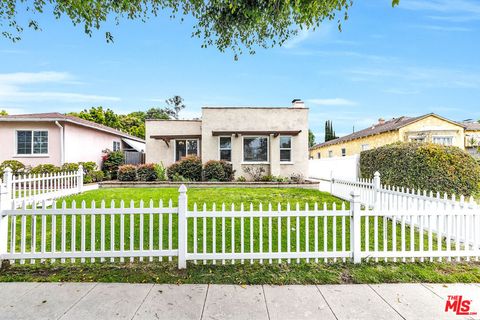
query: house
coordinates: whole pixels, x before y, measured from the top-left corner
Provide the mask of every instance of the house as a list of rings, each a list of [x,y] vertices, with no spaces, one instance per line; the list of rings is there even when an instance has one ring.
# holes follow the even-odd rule
[[[109,127],[76,117],[59,113],[39,113],[31,114],[0,116],[0,162],[7,160],[17,160],[28,166],[35,166],[41,164],[51,164],[59,166],[65,163],[95,161],[100,167],[101,163],[102,151],[106,149],[115,151],[120,150],[127,150],[141,152],[145,150],[145,142],[141,139]]]
[[[166,167],[188,155],[195,155],[200,157],[204,163],[210,160],[224,160],[232,163],[236,177],[243,176],[250,179],[244,170],[246,166],[255,167],[263,166],[266,170],[266,174],[288,177],[294,174],[300,174],[306,176],[308,172],[308,109],[301,100],[295,99],[290,107],[203,107],[201,119],[195,120],[146,120],[146,162],[161,163]]]
[[[453,121],[432,113],[416,117],[408,117],[404,116],[386,121],[380,118],[377,123],[365,129],[358,131],[346,136],[315,145],[310,150],[310,158],[316,159],[337,157],[354,155],[358,154],[362,151],[367,150],[396,142],[427,142],[455,146],[465,149],[466,125]]]
[[[462,122],[462,125],[466,126],[465,127],[465,148],[471,155],[475,157],[480,158],[480,122],[475,122],[469,121],[467,122]]]

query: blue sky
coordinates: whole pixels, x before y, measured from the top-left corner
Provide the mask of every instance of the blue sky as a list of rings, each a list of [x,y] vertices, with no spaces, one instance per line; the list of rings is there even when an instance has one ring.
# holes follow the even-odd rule
[[[51,16],[39,16],[42,32],[26,31],[21,41],[16,44],[0,37],[0,108],[13,113],[48,112],[69,112],[100,105],[122,113],[164,105],[165,99],[177,94],[185,98],[187,108],[181,116],[185,118],[197,117],[203,105],[238,105],[287,106],[294,97],[304,99],[310,109],[310,126],[317,136],[317,142],[323,141],[324,121],[332,120],[338,136],[372,125],[380,117],[388,118],[404,115],[412,116],[433,112],[455,120],[480,119],[480,65],[479,60],[480,2],[475,0],[402,0],[399,7],[391,8],[391,0],[356,1],[349,13],[350,19],[343,23],[343,32],[339,32],[334,23],[325,23],[315,32],[302,32],[283,47],[258,51],[255,55],[244,54],[235,62],[231,52],[220,53],[215,47],[201,49],[201,39],[191,38],[192,22],[157,18],[146,22],[122,21],[119,26],[105,25],[104,29],[112,32],[115,38],[114,44],[105,43],[103,31],[96,32],[92,38],[85,35],[82,27],[75,27],[65,19],[57,21]]]

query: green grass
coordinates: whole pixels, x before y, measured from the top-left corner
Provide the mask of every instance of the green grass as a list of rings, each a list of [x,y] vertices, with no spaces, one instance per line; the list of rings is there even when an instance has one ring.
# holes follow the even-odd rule
[[[465,283],[480,283],[480,263],[376,263],[363,263],[358,265],[338,263],[334,264],[312,264],[232,265],[220,266],[188,264],[187,270],[178,270],[175,263],[161,262],[143,263],[137,262],[124,264],[57,264],[14,265],[0,270],[0,282],[18,281],[23,282],[112,282],[135,283],[213,284],[274,284],[278,285],[297,284],[331,284],[354,283],[397,283],[401,282],[448,283],[458,282]]]

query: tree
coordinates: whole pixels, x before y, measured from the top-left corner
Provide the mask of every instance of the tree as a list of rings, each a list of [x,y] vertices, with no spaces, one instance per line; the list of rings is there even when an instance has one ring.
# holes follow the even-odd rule
[[[0,116],[7,116],[8,114],[9,113],[5,110],[0,110]]]
[[[315,144],[315,134],[309,129],[308,143],[309,147],[310,148],[314,146]]]
[[[333,127],[332,121],[328,120],[325,123],[325,142],[338,138],[336,135],[334,130]]]
[[[101,0],[79,1],[47,0],[2,0],[0,4],[0,33],[13,41],[19,41],[25,26],[38,31],[42,29],[37,19],[40,14],[51,14],[57,19],[68,17],[73,24],[82,26],[86,34],[91,36],[94,29],[100,29],[106,21],[118,23],[123,19],[146,21],[164,11],[174,20],[178,15],[182,21],[184,16],[192,17],[196,23],[193,27],[192,36],[203,39],[202,47],[215,46],[222,52],[230,48],[235,52],[235,58],[244,49],[253,54],[256,46],[265,48],[280,45],[297,34],[299,30],[313,30],[326,20],[336,20],[340,31],[342,20],[348,20],[348,11],[354,0],[295,1],[281,0],[270,1],[260,0],[240,0],[236,1],[224,0],[201,1],[175,0]],[[113,41],[113,35],[107,30],[105,35],[107,43]],[[399,0],[389,0],[393,6],[398,5]]]
[[[186,107],[183,103],[184,99],[181,97],[177,95],[176,95],[171,98],[170,98],[165,101],[168,107],[167,108],[171,114],[175,119],[179,119],[179,112],[185,108]]]

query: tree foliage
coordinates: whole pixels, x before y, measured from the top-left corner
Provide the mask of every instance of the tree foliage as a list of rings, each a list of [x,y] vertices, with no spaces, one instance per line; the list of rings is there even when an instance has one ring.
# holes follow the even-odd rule
[[[145,111],[137,111],[126,114],[118,114],[108,108],[103,108],[102,106],[86,109],[78,113],[74,112],[68,114],[116,129],[141,138],[145,138],[145,119],[169,119],[173,118],[178,119],[178,112],[184,108],[183,99],[179,96],[175,96],[165,101],[167,106],[163,108],[153,107]]]
[[[333,127],[332,121],[328,120],[325,123],[325,142],[339,138],[336,135],[334,130]]]
[[[309,148],[313,147],[314,146],[316,142],[314,141],[316,140],[315,135],[312,130],[309,129],[308,135],[309,134],[308,138],[308,142]]]
[[[215,46],[222,52],[229,48],[237,54],[244,49],[253,54],[256,46],[265,48],[280,45],[298,33],[302,29],[315,29],[325,20],[336,21],[340,30],[342,21],[348,19],[348,10],[353,4],[353,0],[296,1],[282,0],[269,1],[265,0],[213,0],[209,1],[193,0],[102,0],[77,1],[45,0],[1,0],[0,5],[0,31],[5,37],[17,42],[20,38],[25,26],[39,31],[41,27],[37,19],[40,14],[52,14],[56,19],[67,18],[75,25],[82,26],[86,34],[91,36],[94,30],[100,29],[105,22],[113,20],[117,25],[124,19],[145,21],[164,12],[173,19],[179,17],[182,21],[186,15],[194,20],[192,36],[203,39],[202,47]],[[108,30],[105,34],[107,42],[113,41],[113,35]],[[398,4],[399,0],[387,0],[392,2],[393,6]]]

